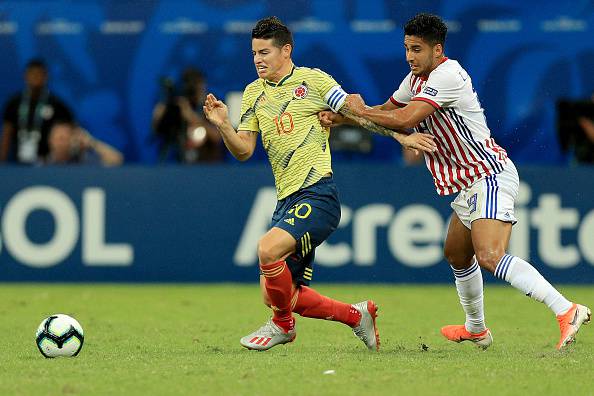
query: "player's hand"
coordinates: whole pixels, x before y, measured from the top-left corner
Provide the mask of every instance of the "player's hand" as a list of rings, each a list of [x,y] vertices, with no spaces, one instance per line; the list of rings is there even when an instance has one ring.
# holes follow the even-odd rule
[[[344,118],[342,115],[335,113],[331,111],[326,110],[318,113],[318,117],[320,124],[324,127],[334,127],[339,125],[344,122]]]
[[[431,153],[437,151],[437,146],[434,140],[434,136],[430,134],[422,133],[414,133],[407,136],[402,140],[401,144],[406,148],[418,153],[418,150],[425,152]]]
[[[346,105],[347,103],[349,109],[354,113],[359,116],[361,115],[366,107],[365,103],[361,95],[357,94],[349,94],[346,99]]]
[[[229,122],[228,115],[228,109],[226,105],[221,101],[217,99],[214,95],[209,93],[206,98],[205,103],[203,107],[203,112],[206,117],[211,123],[217,127],[219,127],[228,122]]]

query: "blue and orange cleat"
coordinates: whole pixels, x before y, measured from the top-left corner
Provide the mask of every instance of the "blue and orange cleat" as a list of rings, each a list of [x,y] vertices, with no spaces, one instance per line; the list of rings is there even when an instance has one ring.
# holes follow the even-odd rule
[[[575,337],[582,324],[589,324],[591,317],[591,312],[588,307],[574,303],[570,309],[565,314],[557,316],[557,320],[561,331],[561,336],[556,348],[559,350],[565,349],[564,348],[575,341]]]
[[[485,350],[492,344],[493,338],[489,329],[485,329],[482,333],[471,333],[467,331],[464,325],[448,325],[441,328],[441,334],[449,340],[455,342],[459,343],[465,341],[469,341],[473,343],[478,347]]]

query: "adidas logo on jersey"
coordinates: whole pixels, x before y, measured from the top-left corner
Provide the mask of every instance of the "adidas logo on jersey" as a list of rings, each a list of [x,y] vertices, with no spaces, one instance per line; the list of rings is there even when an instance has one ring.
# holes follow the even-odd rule
[[[287,218],[289,219],[284,219],[285,222],[293,226],[294,226],[295,220],[294,222],[294,218]]]

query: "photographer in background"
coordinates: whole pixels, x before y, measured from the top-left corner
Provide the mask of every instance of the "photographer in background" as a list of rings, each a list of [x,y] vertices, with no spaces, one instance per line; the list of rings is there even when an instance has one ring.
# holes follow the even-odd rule
[[[47,156],[43,164],[50,165],[63,165],[80,164],[91,165],[118,166],[123,163],[123,156],[118,150],[94,138],[85,130],[69,121],[56,121],[51,128],[48,141],[49,151]]]
[[[8,161],[23,164],[34,164],[44,159],[48,152],[48,135],[53,123],[57,120],[73,120],[72,112],[65,106],[61,100],[50,92],[47,87],[48,72],[43,60],[33,59],[27,64],[24,75],[25,85],[23,91],[13,96],[7,103],[4,108],[2,137],[0,144],[0,162]]]
[[[572,161],[578,164],[594,164],[594,95],[588,100],[559,100],[557,103],[557,127],[559,140],[562,150],[572,154]]]
[[[214,162],[221,161],[223,157],[220,135],[212,124],[206,120],[202,113],[202,108],[205,98],[206,82],[202,73],[196,69],[190,68],[183,71],[181,89],[176,93],[175,85],[171,79],[163,79],[161,84],[164,91],[165,101],[157,104],[154,109],[152,122],[154,134],[159,144],[159,162],[166,162],[173,157],[178,161],[183,163]]]
[[[587,137],[589,141],[591,146],[594,146],[594,94],[591,97],[591,101],[593,104],[590,108],[591,110],[588,115],[583,115],[578,118],[578,123],[584,132],[585,136]],[[594,149],[590,153],[590,162],[594,164]]]

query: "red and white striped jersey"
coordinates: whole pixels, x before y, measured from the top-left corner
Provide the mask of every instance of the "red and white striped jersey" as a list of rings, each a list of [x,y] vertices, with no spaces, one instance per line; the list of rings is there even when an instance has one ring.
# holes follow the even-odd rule
[[[434,153],[425,153],[425,162],[433,177],[438,194],[443,195],[452,194],[469,187],[475,182],[487,176],[500,173],[506,164],[507,154],[505,150],[496,144],[490,133],[482,108],[469,76],[457,61],[445,58],[440,65],[429,74],[428,78],[416,77],[410,72],[390,98],[395,105],[402,107],[414,100],[424,101],[432,105],[437,110],[415,127],[415,131],[433,134],[438,150]]]

